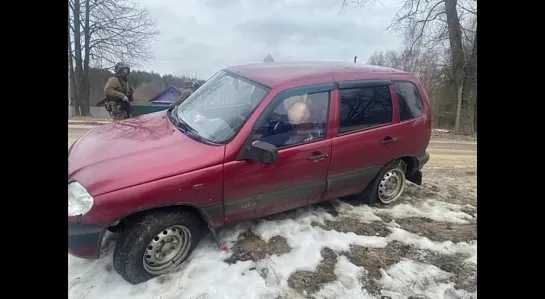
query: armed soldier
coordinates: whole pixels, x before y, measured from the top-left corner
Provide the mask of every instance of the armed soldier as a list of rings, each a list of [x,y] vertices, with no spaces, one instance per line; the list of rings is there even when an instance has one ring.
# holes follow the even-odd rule
[[[130,72],[130,65],[120,62],[115,65],[114,69],[115,75],[110,77],[107,82],[104,89],[106,100],[106,108],[115,121],[117,120],[130,118],[130,112],[131,108],[129,103],[133,101],[133,90],[129,85],[128,80],[128,76]]]

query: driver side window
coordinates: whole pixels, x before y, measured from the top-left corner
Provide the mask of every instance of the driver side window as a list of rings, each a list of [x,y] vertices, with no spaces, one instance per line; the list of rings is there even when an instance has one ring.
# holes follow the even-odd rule
[[[321,140],[325,139],[329,107],[330,92],[321,92],[319,93],[306,93],[289,97],[278,103],[273,111],[267,117],[265,122],[260,126],[254,129],[254,140],[260,140],[274,145],[279,148]]]

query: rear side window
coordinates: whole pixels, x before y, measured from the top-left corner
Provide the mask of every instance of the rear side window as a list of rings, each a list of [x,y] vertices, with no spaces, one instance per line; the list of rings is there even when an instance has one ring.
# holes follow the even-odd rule
[[[392,103],[388,86],[383,86],[377,86],[348,89],[344,89],[340,90],[340,124],[339,133],[344,133],[361,130],[392,123]]]
[[[395,82],[394,84],[395,88],[398,98],[399,105],[400,121],[404,121],[416,118],[423,114],[424,108],[422,100],[420,94],[416,85],[411,82]]]

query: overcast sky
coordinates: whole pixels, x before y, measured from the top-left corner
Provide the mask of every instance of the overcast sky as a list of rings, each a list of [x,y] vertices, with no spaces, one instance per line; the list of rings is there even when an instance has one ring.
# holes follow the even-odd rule
[[[156,20],[161,33],[153,44],[154,60],[144,68],[163,74],[194,75],[206,79],[220,69],[231,65],[260,62],[269,54],[277,61],[313,60],[318,61],[352,61],[354,56],[358,55],[358,62],[365,62],[374,51],[385,50],[396,50],[402,41],[399,37],[386,29],[400,6],[400,0],[378,0],[374,7],[341,10],[341,0],[140,0],[149,9]]]

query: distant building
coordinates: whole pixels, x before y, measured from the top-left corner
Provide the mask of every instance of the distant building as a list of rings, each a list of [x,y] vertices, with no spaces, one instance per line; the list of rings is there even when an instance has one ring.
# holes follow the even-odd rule
[[[263,62],[274,62],[274,60],[270,54],[268,55],[264,58]]]
[[[173,86],[169,86],[164,90],[157,94],[156,96],[149,100],[152,104],[154,106],[168,106],[174,102],[179,99],[182,94],[180,90]]]

